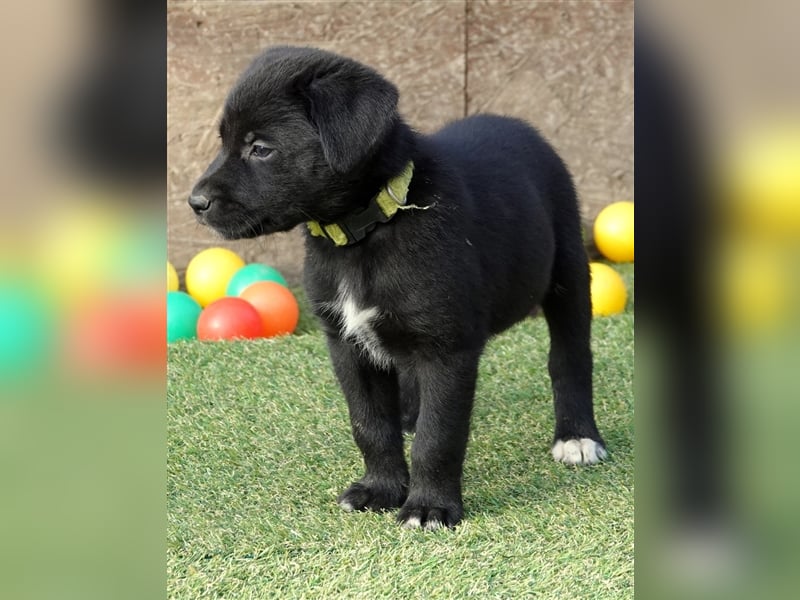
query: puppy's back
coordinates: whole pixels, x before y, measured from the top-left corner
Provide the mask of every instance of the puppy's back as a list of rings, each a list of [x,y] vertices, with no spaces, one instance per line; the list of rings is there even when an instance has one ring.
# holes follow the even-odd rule
[[[534,186],[547,196],[556,188],[571,185],[571,179],[566,167],[554,150],[535,128],[521,119],[488,114],[479,114],[449,124],[430,137],[449,158],[458,163],[464,176],[468,179],[471,189],[482,189],[488,180],[506,180],[510,177]]]

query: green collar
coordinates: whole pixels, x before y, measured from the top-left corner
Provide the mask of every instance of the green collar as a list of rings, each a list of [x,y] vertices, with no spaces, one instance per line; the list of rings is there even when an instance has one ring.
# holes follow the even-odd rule
[[[354,244],[360,241],[375,228],[378,223],[385,223],[392,219],[401,208],[405,207],[407,194],[413,174],[414,165],[413,161],[409,161],[401,173],[387,182],[383,188],[370,202],[367,208],[356,213],[352,213],[336,223],[322,224],[316,221],[307,221],[307,226],[311,235],[330,239],[337,246],[344,246]]]

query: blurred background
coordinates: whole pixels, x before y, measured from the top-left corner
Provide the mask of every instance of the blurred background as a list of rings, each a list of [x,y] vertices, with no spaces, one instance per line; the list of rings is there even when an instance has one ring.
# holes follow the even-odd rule
[[[0,427],[0,598],[152,598],[164,594],[165,448],[164,386],[166,369],[164,267],[166,256],[165,222],[166,36],[163,5],[125,0],[38,0],[28,3],[4,3],[0,9],[0,68],[6,77],[0,107],[4,143],[0,155]]]
[[[636,587],[643,598],[790,598],[798,593],[800,477],[793,458],[799,412],[800,266],[800,75],[793,63],[800,49],[796,33],[800,10],[797,2],[637,2],[635,72],[637,222],[640,242],[637,255],[636,398]]]

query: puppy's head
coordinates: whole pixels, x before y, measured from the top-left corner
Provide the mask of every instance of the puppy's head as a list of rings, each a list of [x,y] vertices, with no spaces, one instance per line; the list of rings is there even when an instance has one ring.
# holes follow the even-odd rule
[[[396,88],[370,68],[338,55],[310,48],[274,47],[259,55],[245,71],[228,96],[219,128],[221,149],[193,189],[189,201],[200,222],[210,226],[228,239],[251,237],[289,229],[306,220],[332,222],[352,209],[353,193],[387,136],[398,121]]]

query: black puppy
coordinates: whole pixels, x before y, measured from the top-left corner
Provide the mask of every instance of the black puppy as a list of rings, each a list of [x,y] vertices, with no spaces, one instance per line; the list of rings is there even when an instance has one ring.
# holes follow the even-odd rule
[[[220,126],[222,149],[196,185],[188,201],[200,220],[228,239],[260,236],[307,223],[305,278],[307,294],[327,336],[332,362],[348,403],[353,436],[364,457],[366,474],[342,493],[338,503],[346,510],[401,508],[397,519],[407,527],[454,526],[463,516],[461,478],[480,357],[488,338],[526,317],[539,304],[543,309],[552,338],[549,363],[556,417],[553,458],[569,464],[595,463],[607,454],[593,418],[589,278],[574,187],[565,165],[538,133],[522,121],[490,115],[475,116],[451,124],[430,137],[417,134],[397,115],[398,90],[372,69],[344,57],[310,48],[274,47],[256,58],[229,94]],[[415,430],[410,475],[403,453],[403,429]]]

